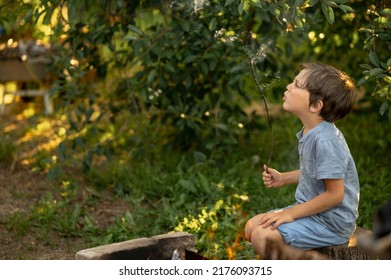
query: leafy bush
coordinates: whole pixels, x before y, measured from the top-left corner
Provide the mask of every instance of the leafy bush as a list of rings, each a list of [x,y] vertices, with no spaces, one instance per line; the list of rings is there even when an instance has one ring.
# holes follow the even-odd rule
[[[3,163],[8,165],[14,162],[15,159],[16,145],[11,141],[5,137],[0,137],[0,163]]]

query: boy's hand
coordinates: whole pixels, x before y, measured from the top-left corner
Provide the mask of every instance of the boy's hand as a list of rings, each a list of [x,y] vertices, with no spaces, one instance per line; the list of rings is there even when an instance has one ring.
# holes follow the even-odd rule
[[[283,186],[284,184],[282,176],[282,174],[276,170],[265,165],[263,166],[264,170],[262,174],[263,176],[263,181],[267,189],[268,188],[273,188]]]
[[[280,211],[270,212],[266,213],[262,215],[259,221],[259,226],[261,226],[265,228],[270,226],[272,230],[276,229],[280,224],[287,223],[295,221],[294,220],[291,215],[290,216],[289,210],[278,210]]]

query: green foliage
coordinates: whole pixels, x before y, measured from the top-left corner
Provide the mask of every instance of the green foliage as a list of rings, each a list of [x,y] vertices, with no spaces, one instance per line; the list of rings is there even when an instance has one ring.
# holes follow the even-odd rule
[[[69,174],[66,181],[53,181],[53,192],[44,194],[40,200],[32,203],[29,212],[15,212],[7,218],[2,217],[1,222],[5,227],[21,236],[28,234],[33,230],[40,232],[42,236],[47,235],[52,231],[63,236],[82,238],[86,243],[85,247],[100,245],[159,234],[176,230],[182,230],[194,234],[199,253],[211,259],[255,259],[255,254],[250,245],[244,240],[243,227],[248,218],[258,213],[285,206],[294,202],[295,185],[280,189],[266,189],[262,184],[260,167],[267,159],[269,148],[267,144],[270,136],[267,131],[252,133],[252,145],[242,144],[228,156],[224,150],[217,150],[210,156],[198,151],[179,152],[169,147],[157,147],[157,142],[153,149],[136,152],[139,148],[133,147],[135,159],[125,154],[110,161],[92,165],[89,174],[81,177],[76,174]],[[381,119],[376,110],[378,104],[374,104],[372,108],[358,110],[337,124],[344,134],[355,159],[360,179],[361,189],[358,226],[371,229],[374,211],[391,197],[391,182],[387,172],[391,166],[384,152],[391,148],[389,131],[382,129],[387,120]],[[271,164],[279,170],[283,171],[298,168],[295,133],[302,127],[296,118],[289,116],[273,117],[277,150]],[[109,219],[99,220],[95,209],[107,207],[98,198],[111,196],[116,200],[125,201],[124,211],[113,214]]]
[[[391,118],[391,111],[389,107],[389,101],[391,98],[391,58],[389,54],[391,42],[391,35],[390,31],[391,23],[391,9],[386,5],[385,1],[381,1],[378,6],[371,6],[368,11],[371,22],[362,28],[361,31],[366,34],[365,45],[365,49],[369,50],[368,59],[370,63],[364,63],[360,65],[364,70],[363,71],[364,76],[358,81],[358,85],[373,81],[373,87],[372,91],[375,95],[383,100],[383,102],[380,108],[380,114],[384,115],[387,110],[389,110],[389,118]],[[388,50],[388,52],[383,52],[379,50]]]
[[[0,135],[0,163],[3,163],[8,165],[13,163],[15,159],[15,155],[16,151],[17,148],[15,144],[6,137],[4,137]]]
[[[245,110],[252,102],[262,100],[249,68],[249,57],[254,57],[256,76],[268,99],[278,103],[297,64],[303,61],[320,61],[334,65],[352,75],[365,90],[376,95],[381,101],[366,99],[371,107],[341,123],[359,170],[362,192],[359,225],[370,229],[373,211],[390,196],[390,181],[386,172],[390,167],[383,152],[390,150],[388,123],[371,112],[374,106],[383,116],[390,108],[389,10],[383,0],[372,4],[362,0],[252,1],[243,0],[177,1],[40,1],[36,3],[21,1],[1,1],[0,23],[6,32],[1,41],[24,38],[26,33],[51,43],[53,72],[58,76],[50,90],[57,103],[57,116],[66,122],[62,128],[66,138],[58,145],[55,158],[46,150],[38,150],[31,166],[36,171],[48,173],[49,178],[60,185],[55,194],[48,194],[32,206],[29,214],[14,213],[5,224],[25,235],[29,227],[48,228],[66,236],[79,236],[95,245],[152,235],[173,230],[185,230],[195,234],[200,252],[210,258],[254,258],[253,251],[245,242],[241,231],[246,220],[253,214],[290,204],[294,201],[294,185],[280,190],[266,190],[261,185],[259,166],[266,161],[270,148],[270,133],[265,116],[245,114]],[[281,115],[273,117],[275,148],[272,165],[281,170],[289,170],[297,166],[295,134],[301,124],[295,119]],[[101,191],[128,202],[129,210],[117,215],[104,227],[94,220],[90,206],[94,206]],[[80,192],[86,191],[75,176],[61,173],[61,168],[83,170],[87,184],[95,189],[87,202],[80,199]],[[9,164],[14,160],[15,147],[9,139],[0,141],[0,161]],[[49,37],[38,27],[50,27]]]
[[[378,5],[363,5],[363,1],[328,0],[316,1],[245,1],[240,0],[186,1],[166,1],[55,1],[42,1],[37,5],[24,5],[20,0],[2,7],[15,12],[25,28],[32,29],[36,21],[51,28],[49,40],[52,45],[53,72],[59,75],[51,90],[58,98],[59,109],[66,114],[69,125],[69,136],[73,136],[72,129],[78,136],[60,144],[60,154],[66,159],[73,148],[85,150],[83,164],[85,172],[90,170],[95,158],[103,156],[108,158],[115,149],[119,136],[103,143],[91,142],[100,140],[99,134],[105,134],[108,126],[118,128],[117,121],[126,112],[146,115],[149,123],[171,127],[164,136],[168,143],[183,150],[198,149],[207,153],[218,147],[234,148],[255,129],[264,129],[264,120],[255,114],[250,118],[244,112],[251,102],[260,99],[248,63],[249,56],[255,56],[260,85],[271,100],[275,98],[282,86],[272,84],[273,80],[280,79],[279,84],[285,85],[295,65],[304,60],[318,60],[333,64],[358,78],[357,69],[369,49],[369,58],[374,67],[366,65],[365,76],[359,83],[372,80],[388,82],[389,78],[388,67],[383,58],[382,44],[387,42],[389,35],[387,24],[388,11],[381,0]],[[361,47],[364,40],[360,38],[359,27],[368,35],[365,42],[366,50]],[[381,109],[381,114],[387,110],[387,99]],[[347,52],[346,59],[341,59],[340,52]],[[384,96],[386,87],[382,85],[380,95]],[[139,145],[143,138],[134,139]],[[102,121],[111,125],[102,125]]]

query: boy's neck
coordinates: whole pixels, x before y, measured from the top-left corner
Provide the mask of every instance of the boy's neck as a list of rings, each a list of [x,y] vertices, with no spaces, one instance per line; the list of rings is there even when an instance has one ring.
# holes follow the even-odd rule
[[[304,135],[319,124],[325,120],[321,117],[319,116],[316,118],[311,118],[304,121],[302,119],[303,127],[303,135]]]

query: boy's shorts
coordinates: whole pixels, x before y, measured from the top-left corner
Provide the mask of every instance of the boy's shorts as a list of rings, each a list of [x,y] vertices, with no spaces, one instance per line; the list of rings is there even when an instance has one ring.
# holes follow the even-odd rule
[[[337,235],[324,226],[320,224],[310,217],[304,217],[289,223],[285,223],[278,226],[277,229],[282,236],[285,242],[290,245],[303,250],[307,250],[321,247],[330,246],[341,245],[347,243],[349,239]]]

